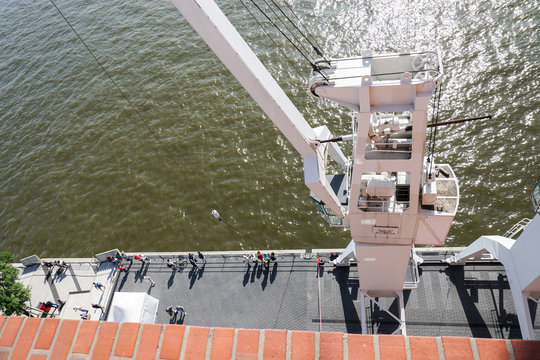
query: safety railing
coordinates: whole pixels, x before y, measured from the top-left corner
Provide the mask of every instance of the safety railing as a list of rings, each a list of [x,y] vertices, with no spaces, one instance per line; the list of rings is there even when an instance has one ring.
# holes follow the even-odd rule
[[[380,212],[401,213],[405,211],[409,208],[410,201],[383,200],[373,200],[364,198],[360,198],[357,205],[358,208],[366,212]]]
[[[517,223],[512,226],[503,236],[507,238],[512,238],[512,239],[526,227],[531,221],[532,220],[528,218],[524,218]]]
[[[337,62],[344,62],[354,60],[362,60],[369,61],[372,65],[370,75],[374,81],[393,80],[399,80],[406,73],[410,73],[413,79],[422,81],[433,80],[441,77],[441,72],[438,54],[433,51],[425,51],[406,54],[392,54],[369,56],[330,60],[330,67],[321,67],[318,71],[322,79],[328,82],[339,80],[361,78],[367,74],[344,76],[335,76],[335,66]],[[396,61],[394,66],[389,65],[381,66],[377,63],[387,62],[392,59],[402,59],[407,56],[411,59],[410,64],[402,61]],[[354,66],[341,66],[339,70],[362,69],[366,67]],[[396,71],[376,70],[380,67],[385,68],[392,67],[396,67],[400,69]]]

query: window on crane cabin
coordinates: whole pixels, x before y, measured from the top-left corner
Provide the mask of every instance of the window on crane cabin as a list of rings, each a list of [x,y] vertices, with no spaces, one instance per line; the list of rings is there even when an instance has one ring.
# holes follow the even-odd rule
[[[366,173],[362,174],[361,183],[361,190],[357,205],[359,209],[368,212],[382,212],[401,213],[405,211],[409,208],[410,196],[410,172],[382,172],[380,173]]]
[[[406,160],[411,158],[412,148],[412,116],[410,112],[402,112],[398,113],[392,112],[390,113],[374,113],[371,117],[365,153],[365,159],[370,160]]]

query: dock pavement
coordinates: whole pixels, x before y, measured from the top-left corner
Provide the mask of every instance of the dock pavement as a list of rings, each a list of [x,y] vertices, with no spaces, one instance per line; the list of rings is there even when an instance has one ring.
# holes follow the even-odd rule
[[[149,261],[121,261],[127,272],[121,272],[110,261],[99,262],[95,259],[64,259],[71,266],[61,277],[47,276],[47,269],[41,265],[23,267],[17,264],[20,269],[20,281],[31,288],[31,304],[34,308],[40,302],[60,298],[67,301],[61,311],[53,310],[50,316],[68,319],[80,319],[81,312],[73,309],[80,306],[88,309],[91,320],[106,320],[112,299],[118,293],[145,293],[159,301],[155,321],[162,324],[175,323],[200,326],[257,329],[277,329],[360,333],[360,305],[358,275],[355,267],[336,267],[327,261],[332,250],[314,250],[311,254],[304,251],[282,250],[278,252],[278,260],[264,267],[259,264],[246,264],[243,257],[250,252],[209,252],[204,254],[208,262],[204,264],[199,260],[196,268],[186,261],[187,253],[145,253]],[[449,266],[439,261],[449,253],[443,249],[420,254],[426,261],[419,267],[420,283],[417,289],[404,291],[407,334],[425,336],[456,336],[494,338],[520,338],[521,334],[504,268],[500,263],[492,262],[459,266]],[[368,334],[391,334],[399,325],[394,319],[372,302],[366,301]],[[398,315],[398,301],[392,298],[378,298],[378,303]],[[535,304],[530,304],[536,336],[540,339],[540,317]],[[177,305],[183,306],[186,312],[185,316],[170,316],[164,309]],[[327,262],[318,266],[314,253],[318,253]],[[175,268],[168,267],[166,261],[171,258],[178,262]],[[103,305],[104,310],[90,308],[91,302]],[[99,281],[105,286],[104,292],[92,285]],[[127,253],[132,258],[137,253]]]

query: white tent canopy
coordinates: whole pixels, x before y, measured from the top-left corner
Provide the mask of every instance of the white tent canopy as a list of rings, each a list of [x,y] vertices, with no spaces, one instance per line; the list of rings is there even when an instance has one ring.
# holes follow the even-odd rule
[[[145,293],[129,292],[120,292],[115,294],[111,304],[107,320],[110,321],[123,322],[155,323],[159,300]]]

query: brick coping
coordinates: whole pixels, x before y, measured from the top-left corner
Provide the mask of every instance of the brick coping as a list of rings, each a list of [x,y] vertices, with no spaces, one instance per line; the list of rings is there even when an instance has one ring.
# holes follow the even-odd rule
[[[93,321],[30,318],[0,316],[0,359],[64,359],[68,358],[87,359],[101,358],[120,359],[187,359],[191,360],[250,359],[283,359],[287,360],[314,359],[350,360],[361,359],[440,359],[445,360],[490,359],[527,360],[540,358],[540,341],[510,340],[455,337],[431,337],[388,335],[364,335],[333,332],[316,332],[308,331],[241,329],[176,325],[124,323]]]

